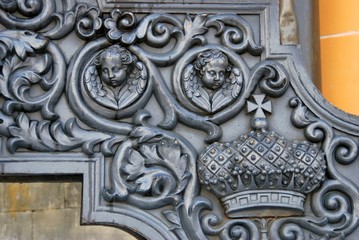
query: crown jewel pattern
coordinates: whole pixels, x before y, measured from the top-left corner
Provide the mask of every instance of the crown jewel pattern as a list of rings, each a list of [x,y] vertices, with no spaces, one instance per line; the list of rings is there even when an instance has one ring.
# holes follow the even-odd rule
[[[251,208],[264,209],[269,211],[260,211],[260,215],[271,216],[281,216],[285,213],[296,214],[302,214],[306,195],[316,189],[325,178],[325,163],[324,154],[317,145],[304,141],[289,141],[277,133],[266,129],[267,123],[261,107],[264,99],[264,95],[253,95],[256,102],[257,109],[253,108],[253,103],[248,103],[248,110],[257,111],[252,122],[253,130],[246,134],[241,135],[238,139],[230,143],[215,143],[209,146],[199,158],[198,169],[201,184],[220,198],[226,210],[227,217],[252,216]],[[269,101],[263,104],[270,113]],[[273,207],[274,211],[270,211]]]

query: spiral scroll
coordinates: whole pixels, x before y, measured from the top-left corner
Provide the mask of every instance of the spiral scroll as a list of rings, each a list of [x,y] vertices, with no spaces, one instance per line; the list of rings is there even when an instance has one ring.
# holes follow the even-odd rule
[[[36,31],[45,27],[51,22],[51,17],[55,10],[55,0],[14,0],[10,1],[2,0],[0,2],[0,17],[1,23],[10,29],[13,28],[26,29]],[[12,13],[17,12],[23,16],[19,17],[15,15],[10,15],[6,13],[8,12]]]
[[[202,218],[202,226],[203,230],[206,234],[214,236],[218,235],[222,239],[260,239],[260,232],[256,224],[252,220],[248,219],[238,219],[226,221],[222,226],[216,227],[220,222],[217,216],[213,214],[208,214]]]
[[[291,118],[293,125],[301,128],[305,128],[305,136],[309,141],[322,143],[322,149],[324,150],[327,162],[327,179],[321,187],[313,195],[311,199],[311,205],[315,218],[305,217],[289,218],[276,220],[271,226],[271,237],[274,239],[280,238],[301,239],[305,239],[304,229],[314,233],[321,237],[339,238],[350,234],[358,225],[359,215],[358,208],[359,188],[337,171],[335,165],[335,161],[341,164],[350,164],[358,157],[358,145],[352,139],[342,136],[337,136],[332,128],[323,120],[317,119],[310,115],[309,111],[304,105],[299,98],[292,98],[289,102],[290,107],[294,108]]]

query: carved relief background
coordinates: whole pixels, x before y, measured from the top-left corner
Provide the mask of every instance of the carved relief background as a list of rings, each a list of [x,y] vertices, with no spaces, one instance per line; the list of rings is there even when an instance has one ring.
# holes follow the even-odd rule
[[[342,239],[356,230],[358,224],[359,190],[357,177],[348,175],[357,168],[359,125],[358,118],[346,115],[328,104],[321,96],[308,78],[295,45],[280,45],[277,1],[242,3],[225,2],[223,8],[209,1],[208,9],[198,14],[188,6],[173,3],[174,10],[162,11],[166,7],[158,5],[150,11],[130,4],[134,9],[113,8],[109,12],[105,1],[84,3],[68,1],[0,1],[0,21],[4,28],[0,33],[0,93],[1,97],[0,132],[2,139],[1,167],[3,175],[83,175],[83,222],[89,224],[104,224],[126,228],[150,239]]]

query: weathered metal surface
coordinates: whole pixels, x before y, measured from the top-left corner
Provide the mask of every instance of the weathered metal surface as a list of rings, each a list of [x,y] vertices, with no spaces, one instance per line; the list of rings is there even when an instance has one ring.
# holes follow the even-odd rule
[[[335,239],[357,236],[359,194],[357,170],[359,125],[358,117],[348,115],[333,107],[318,93],[303,65],[297,45],[280,45],[279,10],[278,1],[225,1],[219,5],[215,1],[165,4],[157,2],[125,2],[126,10],[110,1],[91,2],[87,3],[44,1],[39,0],[26,3],[22,1],[0,1],[0,21],[7,29],[0,33],[1,69],[0,73],[1,109],[0,133],[2,137],[0,167],[3,176],[82,176],[83,184],[82,223],[87,224],[101,224],[124,228],[148,239]],[[200,8],[204,13],[194,13]]]

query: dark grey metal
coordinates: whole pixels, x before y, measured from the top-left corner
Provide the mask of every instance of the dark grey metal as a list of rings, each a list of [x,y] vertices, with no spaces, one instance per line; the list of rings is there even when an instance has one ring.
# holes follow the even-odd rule
[[[69,0],[60,2],[39,0],[26,3],[22,1],[0,1],[0,21],[8,30],[0,31],[0,80],[1,106],[0,119],[1,149],[0,168],[2,176],[81,175],[83,180],[82,224],[101,224],[123,228],[149,239],[338,239],[348,236],[358,238],[359,178],[355,173],[358,168],[359,117],[345,114],[328,103],[320,94],[309,78],[296,45],[280,45],[279,6],[277,0],[225,1],[218,5],[215,1],[165,4],[151,1],[136,2],[128,1],[112,9],[113,1],[79,3]]]

